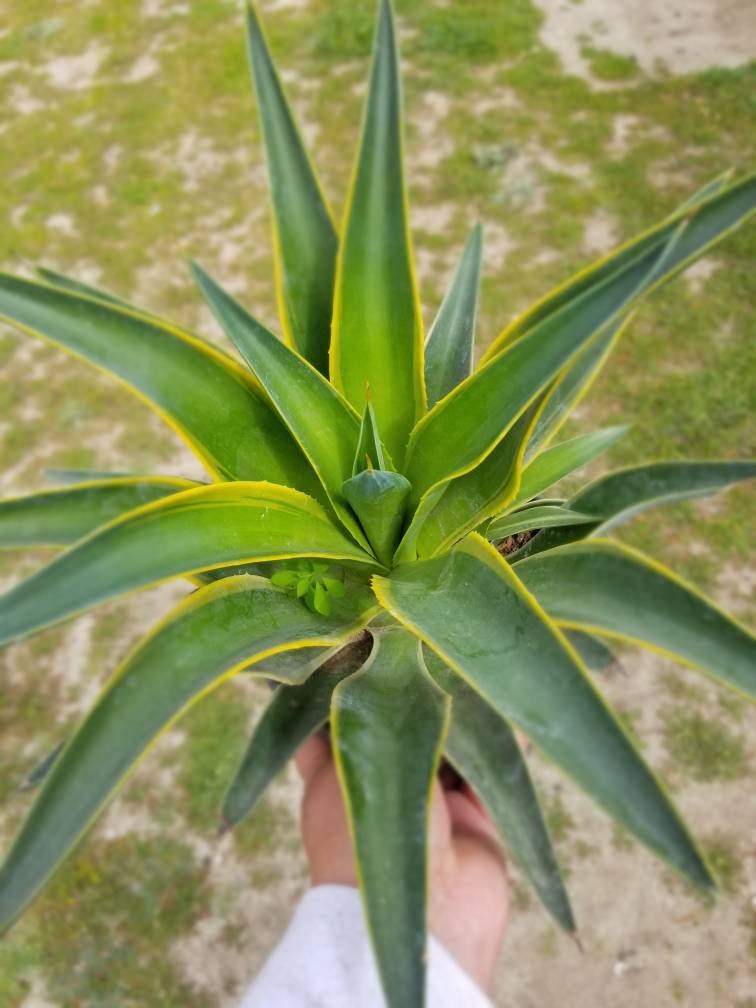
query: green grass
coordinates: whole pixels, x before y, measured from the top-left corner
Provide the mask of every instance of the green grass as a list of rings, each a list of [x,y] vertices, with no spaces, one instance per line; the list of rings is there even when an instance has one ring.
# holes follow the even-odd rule
[[[0,77],[3,123],[0,264],[14,271],[41,261],[76,274],[98,268],[98,282],[192,327],[208,324],[183,262],[194,255],[222,280],[243,279],[243,298],[264,321],[276,325],[261,146],[250,95],[238,9],[224,0],[193,0],[188,13],[145,18],[139,4],[84,5],[62,0],[51,15],[47,0],[6,0],[0,11],[0,61],[18,62]],[[730,164],[746,169],[756,133],[755,66],[654,80],[626,58],[596,47],[585,52],[593,74],[613,85],[599,92],[563,73],[559,60],[538,41],[541,16],[528,0],[439,4],[427,0],[397,0],[404,41],[408,159],[424,158],[423,172],[409,178],[413,200],[424,207],[451,206],[449,227],[424,230],[417,243],[439,263],[422,288],[427,317],[434,317],[451,259],[476,219],[506,231],[512,247],[498,268],[486,266],[479,330],[481,350],[516,312],[592,257],[584,242],[587,224],[600,210],[620,238],[642,229]],[[204,877],[183,838],[214,838],[220,801],[248,735],[253,704],[230,687],[203,702],[182,723],[187,745],[146,766],[124,793],[129,807],[146,807],[166,833],[158,841],[130,833],[112,842],[94,834],[37,907],[0,948],[0,1005],[21,1006],[33,975],[41,970],[51,1002],[65,1006],[215,1006],[190,990],[170,960],[170,947],[213,910],[213,881]],[[657,457],[733,457],[753,449],[748,376],[756,367],[756,334],[750,312],[756,232],[753,227],[728,239],[715,255],[719,268],[696,289],[680,278],[644,307],[564,437],[597,425],[631,422],[632,430],[608,454],[613,465]],[[45,466],[162,469],[177,450],[177,440],[128,393],[63,353],[3,329],[0,333],[0,425],[23,409],[24,418],[0,430],[0,472],[14,472],[14,487],[42,485]],[[360,91],[372,38],[373,0],[314,0],[300,10],[282,9],[264,20],[297,109],[319,127],[312,147],[327,192],[340,215],[361,115]],[[6,835],[23,812],[29,797],[9,795],[72,722],[55,658],[67,631],[54,629],[1,655],[0,786]],[[715,513],[696,504],[655,511],[620,532],[711,591],[722,562],[737,568],[754,545],[751,492],[736,489],[721,498]],[[694,672],[664,678],[663,739],[672,767],[694,781],[744,780],[748,767],[742,739],[742,703],[723,693],[704,711]],[[296,823],[273,793],[234,834],[233,851],[249,868],[250,885],[279,885],[281,871],[267,857],[296,844]],[[113,607],[93,629],[87,675],[101,682],[131,641],[126,610]],[[90,87],[57,88],[46,71],[53,59],[80,55],[97,43],[103,62]],[[558,794],[546,807],[561,854],[578,853],[574,821]],[[122,79],[153,44],[160,72],[132,84]],[[16,552],[0,557],[0,576],[29,569],[43,557],[25,560]],[[435,131],[428,129],[426,100],[447,108]],[[634,117],[623,147],[612,146],[620,117]],[[57,213],[72,218],[73,235],[64,234],[47,223]],[[732,870],[731,849],[712,851],[725,875]],[[41,104],[15,113],[19,93]],[[538,943],[542,954],[553,955],[553,931]],[[151,778],[160,769],[171,783],[165,792]],[[113,948],[100,955],[104,934]]]
[[[723,890],[730,895],[736,891],[742,878],[742,865],[738,850],[737,842],[730,837],[722,833],[718,833],[704,842],[704,849],[709,862]]]
[[[580,53],[587,59],[592,74],[600,80],[613,82],[630,80],[638,76],[639,68],[636,60],[632,57],[624,56],[616,53],[591,46],[584,46]]]
[[[209,1008],[209,999],[197,995],[180,977],[165,951],[173,938],[186,932],[206,909],[207,891],[203,876],[188,847],[167,837],[151,840],[131,836],[90,844],[57,877],[48,892],[7,943],[0,946],[0,1001],[9,1008],[20,1008],[32,976],[42,965],[48,993],[54,1004],[82,1008],[124,1008],[128,1005],[161,1005],[192,1008]]]
[[[182,797],[181,805],[190,823],[197,829],[216,831],[219,823],[219,811],[223,796],[241,757],[249,731],[250,720],[248,710],[239,703],[236,690],[232,688],[214,696],[208,701],[197,705],[186,718],[184,723],[188,731],[188,740],[182,755],[182,769],[178,780]]]
[[[748,771],[748,763],[743,736],[734,732],[719,718],[706,717],[686,705],[678,704],[662,710],[663,736],[666,749],[675,767],[694,780],[706,782],[733,780],[744,776]]]

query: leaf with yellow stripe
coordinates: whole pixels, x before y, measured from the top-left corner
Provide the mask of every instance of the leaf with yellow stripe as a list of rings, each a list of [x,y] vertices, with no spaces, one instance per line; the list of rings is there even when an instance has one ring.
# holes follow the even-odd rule
[[[425,378],[428,402],[430,408],[467,377],[473,369],[473,353],[480,280],[482,248],[482,230],[478,224],[472,231],[454,275],[451,285],[428,335],[425,348]]]
[[[595,519],[592,523],[545,530],[528,543],[522,556],[535,554],[575,540],[606,532],[651,508],[667,503],[703,497],[719,492],[742,481],[756,478],[756,462],[745,459],[703,461],[681,460],[653,462],[615,470],[595,480],[573,495],[568,504],[571,509],[595,515]]]
[[[662,252],[653,249],[625,271],[588,290],[584,295],[569,302],[559,311],[547,317],[525,335],[477,370],[436,405],[414,428],[408,447],[405,472],[413,487],[413,505],[444,481],[463,475],[478,466],[502,439],[515,421],[547,388],[574,355],[622,315],[627,307],[645,287],[648,277],[654,273]]]
[[[566,545],[518,562],[514,568],[518,577],[554,620],[571,627],[648,646],[712,676],[756,699],[756,636],[671,572],[620,542],[594,540]]]
[[[347,644],[328,660],[321,663],[301,684],[293,685],[283,683],[277,687],[272,698],[258,720],[223,802],[222,827],[226,829],[234,826],[250,813],[271,782],[293,756],[304,741],[328,721],[333,689],[347,676],[358,671],[370,654],[372,639],[367,632],[357,639]],[[277,658],[306,665],[298,651],[282,652]],[[252,670],[267,676],[272,664],[271,660],[266,660]]]
[[[331,380],[361,415],[369,386],[381,436],[396,465],[401,468],[409,433],[425,409],[422,321],[412,258],[402,163],[400,78],[393,20],[389,0],[382,0],[359,154],[348,202],[337,269],[330,364]]]
[[[156,500],[198,486],[196,482],[179,478],[138,476],[91,480],[57,489],[11,498],[0,499],[0,548],[49,545],[53,546],[68,545],[88,534],[96,528],[129,511]]]
[[[749,214],[753,207],[754,176],[747,178],[734,186],[727,186],[732,174],[728,171],[718,176],[678,207],[668,218],[620,246],[562,283],[517,317],[490,346],[482,358],[482,364],[494,356],[508,343],[528,331],[535,325],[595,285],[603,283],[608,277],[627,268],[640,256],[655,248],[659,251],[672,238],[680,223],[691,218],[698,207],[705,207],[703,218],[681,246],[674,260],[669,263],[670,271],[684,268],[691,254],[700,254],[700,249],[705,249],[721,228],[728,229],[734,223],[727,211],[735,207],[734,225],[740,222],[742,214]],[[708,231],[714,221],[714,235]],[[656,284],[661,283],[664,277],[657,277]],[[724,215],[719,219],[720,207]]]
[[[475,469],[447,483],[438,501],[425,517],[421,506],[407,534],[407,548],[412,546],[415,527],[419,526],[415,542],[415,553],[421,557],[428,557],[443,551],[505,507],[516,492],[520,481],[523,454],[540,406],[537,402],[519,418],[501,441]]]
[[[145,310],[139,308],[120,296],[75,278],[43,266],[37,266],[36,271],[37,275],[47,284],[89,297],[101,300],[146,315],[150,314]]]
[[[575,921],[551,840],[525,760],[511,727],[477,692],[443,663],[436,654],[426,648],[422,656],[430,674],[452,701],[449,731],[445,746],[445,754],[488,809],[507,849],[555,922],[567,932],[575,932]]]
[[[714,885],[710,870],[666,793],[593,686],[574,650],[504,559],[485,540],[473,533],[447,556],[397,568],[390,578],[374,577],[374,589],[383,606],[416,634],[502,717],[516,725],[614,819],[695,884],[707,889]],[[563,581],[559,589],[570,596],[577,593]]]
[[[374,633],[374,647],[363,669],[339,684],[333,692],[331,726],[334,753],[354,846],[358,878],[367,922],[388,1008],[408,1008],[425,1004],[425,986],[428,818],[431,790],[446,733],[450,701],[427,675],[421,661],[418,639],[399,628]]]
[[[130,772],[159,736],[186,710],[242,668],[269,655],[306,645],[331,645],[347,639],[361,623],[361,604],[371,604],[364,592],[358,598],[340,603],[343,608],[327,620],[312,613],[293,598],[271,587],[263,578],[241,576],[201,589],[180,605],[138,645],[113,675],[84,721],[56,758],[44,786],[15,839],[0,872],[0,932],[10,924],[39,891]]]
[[[359,418],[333,386],[311,365],[294,351],[288,348],[263,326],[196,264],[192,263],[192,272],[203,296],[225,331],[254,373],[282,420],[298,443],[318,476],[339,518],[355,539],[368,549],[367,543],[342,493],[342,485],[352,474],[355,451],[360,433]]]
[[[213,475],[222,479],[261,479],[295,487],[316,496],[323,493],[301,450],[262,395],[252,376],[228,357],[185,331],[117,304],[21,278],[0,274],[0,318],[35,336],[41,336],[118,379],[152,408],[185,440]]]
[[[528,462],[523,469],[521,483],[515,499],[512,504],[512,509],[528,501],[547,490],[564,477],[573,473],[599,456],[627,432],[628,426],[616,426],[578,436],[544,449]]]
[[[100,602],[175,577],[232,564],[297,557],[322,557],[343,563],[372,564],[376,562],[334,526],[319,504],[297,491],[265,483],[239,482],[206,486],[178,493],[130,512],[99,529],[0,597],[0,643],[17,639],[76,614]]]
[[[266,154],[273,213],[274,244],[276,253],[276,282],[281,320],[289,342],[321,373],[327,374],[335,268],[338,242],[330,212],[285,95],[254,7],[250,2],[246,6],[249,52]]]

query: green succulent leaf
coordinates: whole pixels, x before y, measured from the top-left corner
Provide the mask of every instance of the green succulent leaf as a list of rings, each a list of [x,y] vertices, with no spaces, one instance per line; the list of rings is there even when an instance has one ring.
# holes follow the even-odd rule
[[[718,679],[756,698],[756,638],[746,629],[665,568],[626,546],[606,539],[566,545],[517,562],[514,568],[518,576],[552,618],[565,625],[599,635],[628,640],[662,652]]]
[[[434,492],[426,496],[414,517],[397,556],[398,560],[411,560],[418,556],[427,557],[443,551],[506,506],[516,493],[519,486],[523,454],[536,416],[541,405],[539,401],[527,409],[500,442],[476,468],[439,488],[438,499],[434,499]]]
[[[586,667],[592,671],[602,672],[611,667],[618,665],[617,657],[604,641],[599,640],[594,636],[583,631],[564,629],[565,636],[578,654]]]
[[[571,932],[575,930],[575,922],[551,841],[524,758],[509,724],[472,688],[426,648],[424,659],[430,674],[452,701],[450,726],[445,748],[447,757],[472,787],[489,811],[507,848],[547,910],[562,929]]]
[[[67,486],[72,484],[126,478],[135,478],[140,474],[124,471],[107,471],[91,469],[73,469],[52,467],[45,469],[44,474],[46,479],[51,482]],[[152,477],[142,476],[148,479]]]
[[[365,404],[358,441],[352,468],[352,477],[367,469],[389,470],[393,468],[387,463],[381,441],[374,410],[369,397]]]
[[[699,462],[686,460],[645,464],[615,471],[596,480],[572,498],[571,506],[605,516],[593,531],[603,533],[647,508],[657,504],[706,496],[745,480],[756,478],[756,461],[746,460],[707,461]]]
[[[377,558],[385,567],[390,567],[393,555],[399,541],[405,516],[405,503],[412,489],[407,479],[399,473],[374,469],[364,471],[346,481],[343,486],[343,493],[357,516]]]
[[[128,513],[85,538],[0,597],[0,642],[14,640],[74,615],[102,601],[174,577],[229,564],[303,556],[318,557],[369,565],[373,559],[347,538],[332,524],[319,504],[297,491],[264,483],[235,482],[202,487],[178,493]]]
[[[368,547],[345,502],[341,485],[351,474],[355,449],[360,429],[358,417],[332,385],[308,362],[286,346],[248,313],[194,262],[192,270],[201,292],[227,334],[237,347],[259,381],[279,415],[307,457],[320,480],[340,520],[361,545]]]
[[[521,511],[513,512],[491,522],[486,531],[486,537],[493,542],[498,542],[507,537],[523,531],[565,526],[574,526],[594,522],[595,516],[581,513],[562,506],[546,505],[529,507]]]
[[[31,334],[45,338],[117,378],[149,405],[185,440],[214,476],[223,479],[269,480],[320,496],[319,484],[295,441],[262,397],[251,375],[224,355],[184,331],[114,304],[0,273],[0,318]]]
[[[67,740],[63,739],[41,760],[37,763],[25,777],[19,786],[18,790],[21,791],[31,790],[37,787],[47,776],[65,745]]]
[[[609,277],[603,284],[593,287],[544,320],[481,367],[437,404],[413,430],[407,453],[406,473],[413,486],[413,504],[439,483],[468,472],[481,462],[499,442],[512,424],[558,374],[572,356],[607,325],[612,323],[643,288],[664,252],[652,250],[621,274]]]
[[[636,311],[631,309],[627,314],[617,319],[602,330],[571,360],[551,386],[545,398],[544,404],[534,428],[525,454],[526,462],[531,460],[550,442],[588,391],[618,343],[624,332],[635,318]]]
[[[480,282],[482,247],[482,228],[476,224],[468,240],[446,296],[428,335],[425,348],[425,379],[429,409],[469,375],[473,369],[473,351]]]
[[[708,867],[662,787],[593,686],[568,643],[512,569],[489,543],[473,533],[447,556],[397,568],[390,578],[374,577],[374,589],[383,606],[417,634],[501,716],[519,726],[535,744],[618,822],[695,884],[707,889],[714,884]],[[564,592],[565,581],[559,580],[559,594],[574,596],[575,589]]]
[[[343,681],[333,692],[331,727],[335,758],[355,850],[358,876],[371,939],[389,1008],[414,1008],[424,1003],[427,877],[427,828],[431,790],[448,724],[449,701],[425,673],[416,637],[396,629],[376,633],[373,649],[362,671]]]
[[[533,554],[592,535],[604,533],[652,507],[667,503],[711,495],[739,482],[756,477],[756,462],[745,460],[702,462],[685,460],[644,464],[614,471],[588,485],[570,499],[569,508],[596,515],[596,520],[590,524],[551,530],[538,536],[528,544],[527,555]]]
[[[0,872],[0,932],[7,927],[34,897],[144,753],[183,711],[251,662],[285,649],[337,643],[348,639],[356,630],[355,607],[340,620],[324,621],[259,578],[241,576],[201,589],[179,605],[121,664],[72,738],[57,758],[43,788],[19,832]]]
[[[223,802],[222,821],[224,828],[233,827],[250,813],[269,785],[305,740],[328,721],[333,690],[345,677],[358,671],[369,655],[372,639],[366,634],[360,640],[343,648],[332,658],[317,669],[300,685],[292,686],[284,684],[277,687],[271,699],[257,723]],[[300,652],[282,652],[282,657],[297,660]],[[269,666],[263,661],[260,671]]]
[[[168,477],[120,477],[94,480],[66,487],[13,498],[0,499],[0,548],[47,545],[54,546],[70,544],[118,516],[152,501],[198,486],[194,481]]]
[[[752,176],[722,192],[717,180],[688,201],[664,224],[621,248],[563,285],[513,322],[493,343],[482,359],[483,365],[501,352],[515,339],[562,311],[572,302],[581,300],[594,288],[608,283],[609,279],[632,275],[638,264],[657,253],[655,267],[647,275],[624,312],[618,311],[616,317],[565,369],[551,391],[532,437],[530,453],[550,440],[589,387],[630,320],[640,298],[647,295],[692,263],[724,236],[742,223],[756,208],[756,176]]]
[[[622,245],[560,285],[515,319],[490,346],[482,358],[482,364],[497,355],[508,342],[517,338],[594,286],[604,283],[608,277],[624,271],[649,252],[663,249],[674,236],[681,223],[687,223],[684,240],[678,244],[674,254],[665,264],[665,271],[654,278],[655,288],[671,276],[683,269],[752,213],[756,204],[756,175],[752,175],[731,186],[725,185],[731,176],[729,172],[717,177],[686,201],[664,221]]]
[[[332,381],[361,414],[364,407],[368,385],[384,444],[397,465],[401,467],[409,433],[425,409],[422,320],[412,258],[402,163],[400,78],[393,20],[389,0],[382,0],[360,149],[347,208],[338,260],[330,361]]]
[[[327,374],[335,269],[338,240],[327,203],[307,154],[277,73],[254,6],[250,3],[246,7],[249,53],[266,153],[272,203],[277,292],[281,321],[288,340],[321,374]]]
[[[126,300],[115,294],[43,266],[38,266],[35,271],[42,281],[50,285],[106,302],[137,312],[143,315],[150,314],[146,311],[138,308]]]
[[[545,449],[524,466],[518,493],[510,506],[511,510],[539,495],[562,479],[594,460],[627,432],[628,426],[616,426],[578,436]]]

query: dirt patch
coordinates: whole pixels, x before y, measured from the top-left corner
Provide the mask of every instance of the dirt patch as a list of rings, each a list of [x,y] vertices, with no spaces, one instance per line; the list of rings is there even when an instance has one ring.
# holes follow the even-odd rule
[[[665,70],[674,74],[698,72],[713,67],[738,67],[756,57],[756,7],[751,0],[672,0],[665,4],[618,0],[534,0],[545,16],[541,37],[544,44],[558,53],[566,71],[596,83],[584,54],[587,45],[634,58],[646,73],[655,74]]]
[[[616,224],[612,217],[604,211],[596,211],[588,220],[585,227],[583,244],[586,252],[593,256],[599,256],[609,251],[618,243],[618,232]]]
[[[41,68],[51,84],[56,87],[65,90],[85,90],[91,87],[95,81],[101,66],[108,53],[108,49],[99,42],[93,42],[80,54],[73,56],[61,56],[51,60]]]
[[[718,270],[722,268],[722,262],[712,257],[706,257],[687,269],[684,275],[691,293],[695,295],[702,293],[708,281]]]
[[[155,75],[160,70],[160,65],[156,57],[150,53],[145,53],[134,62],[128,72],[122,79],[124,83],[136,83],[147,79]]]

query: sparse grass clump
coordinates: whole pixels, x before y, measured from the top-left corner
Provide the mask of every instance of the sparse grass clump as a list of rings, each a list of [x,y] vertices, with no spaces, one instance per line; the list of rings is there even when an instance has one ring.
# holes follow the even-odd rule
[[[667,751],[675,766],[695,780],[706,782],[733,780],[747,772],[748,764],[743,736],[733,732],[718,718],[706,717],[684,705],[677,704],[662,711],[664,741]]]

